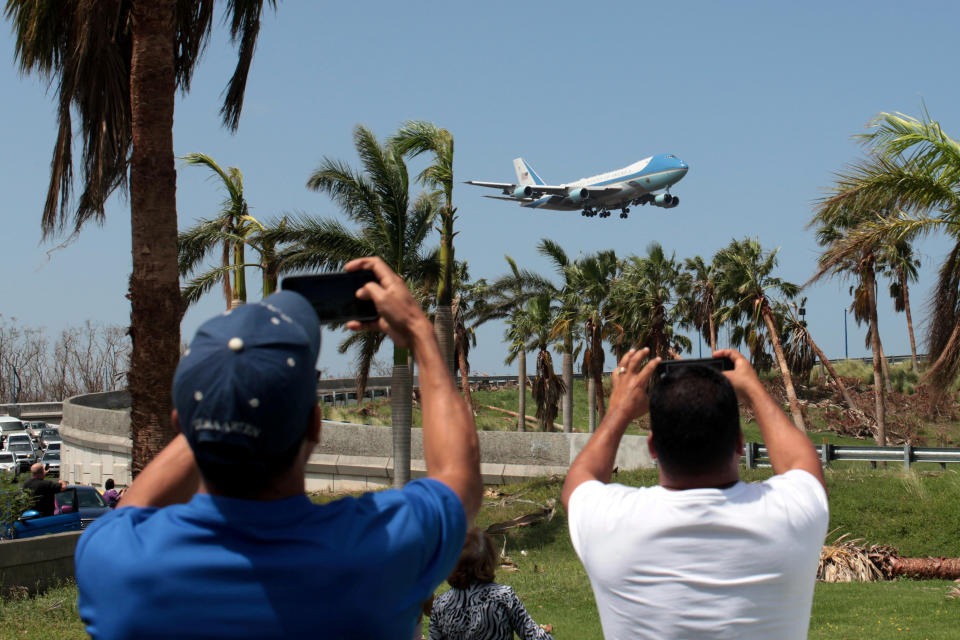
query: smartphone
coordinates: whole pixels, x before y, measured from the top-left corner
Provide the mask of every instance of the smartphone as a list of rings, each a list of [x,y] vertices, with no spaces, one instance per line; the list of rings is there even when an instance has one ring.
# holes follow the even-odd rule
[[[663,360],[656,366],[654,378],[658,380],[661,379],[671,372],[683,367],[694,365],[704,366],[721,371],[733,370],[734,366],[732,360],[727,357],[720,357],[718,358],[684,359],[670,360]]]
[[[362,300],[356,297],[356,291],[367,283],[377,279],[372,270],[359,270],[355,271],[284,277],[281,284],[281,289],[294,291],[304,296],[313,306],[321,323],[330,324],[341,324],[351,320],[366,322],[376,320],[379,316],[374,303],[370,300]]]

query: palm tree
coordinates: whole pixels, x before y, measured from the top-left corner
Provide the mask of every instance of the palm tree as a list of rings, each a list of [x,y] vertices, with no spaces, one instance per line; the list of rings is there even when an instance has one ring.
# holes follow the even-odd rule
[[[891,278],[889,289],[890,295],[894,302],[895,312],[905,312],[911,348],[912,364],[914,371],[918,371],[919,367],[909,293],[909,283],[918,281],[920,262],[916,257],[910,242],[902,239],[893,244],[885,254],[885,267]]]
[[[940,268],[938,282],[931,299],[932,316],[928,326],[928,351],[937,356],[923,377],[930,381],[934,403],[954,380],[960,368],[960,227],[960,143],[946,134],[925,109],[920,119],[899,113],[880,113],[870,124],[871,131],[858,136],[871,154],[868,158],[849,167],[838,176],[833,195],[820,204],[821,211],[844,207],[870,213],[871,217],[858,226],[845,243],[850,252],[859,252],[859,246],[865,243],[875,246],[913,239],[935,231],[943,231],[952,239],[954,246]]]
[[[245,238],[253,225],[263,226],[250,217],[248,204],[244,196],[242,173],[235,167],[221,168],[212,157],[201,153],[191,153],[182,158],[188,166],[202,166],[207,168],[220,180],[227,195],[217,218],[220,225],[222,250],[221,267],[230,267],[232,258],[233,269],[223,271],[223,282],[227,308],[246,302],[246,287],[244,266]],[[177,251],[181,257],[180,272],[183,276],[183,252]],[[185,237],[199,238],[198,232]],[[233,283],[231,287],[231,272],[233,277]],[[197,264],[193,264],[189,270],[193,269]],[[196,227],[200,231],[204,227]],[[184,234],[179,237],[185,239]]]
[[[602,379],[604,361],[603,340],[605,336],[607,307],[611,286],[617,274],[619,264],[615,254],[611,249],[584,256],[575,261],[570,279],[579,302],[578,314],[584,328],[584,351],[583,372],[587,376],[589,427],[591,433],[596,430],[598,411],[601,421],[605,413],[605,402]]]
[[[691,340],[675,332],[673,327],[682,319],[683,304],[677,305],[677,290],[680,275],[679,268],[674,256],[667,257],[659,243],[653,242],[647,247],[647,257],[630,256],[622,262],[620,275],[611,287],[608,324],[617,323],[622,330],[618,352],[622,353],[626,347],[634,345],[645,346],[651,348],[651,357],[676,358],[679,351],[689,349]]]
[[[558,412],[558,403],[564,392],[564,382],[554,374],[552,359],[549,349],[554,333],[555,319],[555,310],[550,292],[544,293],[530,300],[525,311],[529,319],[529,327],[532,335],[528,348],[537,348],[536,375],[532,387],[532,394],[537,406],[536,417],[541,431],[551,431]]]
[[[717,269],[714,263],[707,264],[700,255],[684,259],[685,271],[678,283],[678,291],[687,312],[686,324],[696,330],[709,344],[711,353],[717,350],[717,339],[718,329],[715,317],[718,305],[717,290]]]
[[[478,315],[475,325],[488,320],[497,319],[506,319],[508,323],[507,338],[509,353],[506,363],[511,364],[515,359],[518,363],[518,431],[525,431],[526,379],[526,345],[529,338],[529,332],[523,325],[521,318],[526,303],[532,298],[546,291],[554,291],[553,284],[538,274],[519,268],[512,257],[504,255],[511,272],[497,278],[485,291],[486,301]]]
[[[179,269],[182,278],[195,272],[211,251],[219,245],[224,248],[221,264],[194,276],[183,289],[182,294],[185,306],[192,305],[219,282],[223,283],[229,309],[233,301],[242,302],[234,294],[229,282],[230,274],[252,267],[260,269],[262,274],[262,294],[265,298],[276,290],[280,271],[279,258],[277,253],[275,235],[284,232],[287,224],[287,217],[264,225],[250,215],[243,220],[242,234],[224,231],[222,219],[201,220],[195,226],[180,233],[178,239]],[[259,261],[255,263],[242,262],[238,264],[230,262],[230,246],[236,243],[243,244],[255,250],[259,256]],[[245,284],[242,301],[246,301]]]
[[[437,288],[437,309],[435,319],[435,332],[443,354],[447,361],[449,371],[453,374],[455,370],[454,349],[453,299],[456,294],[454,278],[455,262],[453,239],[456,234],[453,230],[456,210],[452,204],[454,140],[451,132],[424,121],[407,121],[390,140],[400,153],[412,157],[431,152],[435,161],[418,175],[418,181],[426,187],[438,189],[444,195],[444,207],[440,210],[441,228],[440,258],[442,269]]]
[[[818,270],[809,282],[813,282],[827,275],[851,276],[857,278],[857,285],[851,288],[854,293],[854,317],[869,320],[868,336],[873,354],[874,386],[874,407],[877,424],[877,444],[884,447],[886,443],[885,406],[885,382],[884,363],[878,325],[878,317],[876,297],[876,274],[878,267],[878,244],[862,242],[852,248],[849,240],[860,236],[849,233],[873,217],[869,214],[845,207],[829,205],[823,202],[815,214],[810,226],[817,225],[816,232],[818,243],[826,249],[818,260]]]
[[[574,271],[572,263],[564,250],[554,241],[544,238],[537,247],[537,252],[551,260],[555,269],[562,279],[562,283],[557,293],[561,306],[557,311],[554,332],[556,336],[562,336],[561,350],[562,356],[562,380],[564,387],[562,403],[562,420],[564,432],[569,433],[573,431],[573,391],[574,359],[576,355],[575,345],[579,324],[577,297],[573,284]]]
[[[285,270],[315,269],[336,270],[350,260],[362,256],[379,256],[414,289],[422,282],[438,276],[440,264],[435,252],[424,253],[423,246],[439,208],[437,200],[432,194],[424,194],[410,202],[408,172],[402,155],[391,144],[381,144],[372,132],[362,126],[356,126],[353,133],[354,145],[361,160],[362,170],[355,170],[345,163],[325,157],[307,181],[308,188],[328,194],[358,229],[350,229],[337,220],[300,217],[288,225],[284,232],[273,234],[275,240],[289,244],[280,254],[280,265]],[[391,398],[395,486],[402,486],[410,480],[410,449],[412,406],[412,376],[408,349],[394,345],[394,360],[391,385]],[[356,347],[358,368],[358,397],[362,396],[370,365],[384,338],[381,332],[360,332],[351,335],[340,347],[341,352]]]
[[[774,291],[791,300],[797,293],[800,287],[771,275],[777,264],[776,256],[778,249],[765,253],[758,240],[747,238],[741,241],[734,240],[717,254],[717,262],[720,268],[722,298],[731,301],[721,313],[721,318],[748,317],[755,324],[764,323],[782,375],[794,423],[801,430],[806,431],[802,413],[787,363],[774,321],[773,307],[777,300],[771,296]]]
[[[118,188],[130,193],[133,267],[130,282],[132,352],[128,378],[131,398],[132,473],[137,474],[175,434],[171,421],[170,383],[179,357],[179,325],[182,312],[177,266],[176,176],[172,132],[175,92],[189,90],[192,75],[213,24],[213,2],[181,0],[133,0],[117,3],[62,1],[8,0],[5,12],[16,35],[15,55],[22,73],[37,72],[57,86],[58,133],[54,147],[49,186],[41,223],[44,239],[64,230],[69,219],[76,234],[89,219],[103,220],[107,198]],[[236,0],[227,4],[232,41],[239,42],[238,64],[226,91],[221,113],[225,126],[237,130],[246,81],[260,26],[264,0]],[[74,175],[72,149],[74,112],[80,119],[82,190],[72,214],[70,201]]]

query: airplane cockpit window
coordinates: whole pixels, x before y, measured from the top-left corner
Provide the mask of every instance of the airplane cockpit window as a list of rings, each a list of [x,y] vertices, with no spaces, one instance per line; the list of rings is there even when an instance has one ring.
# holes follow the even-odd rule
[[[669,154],[665,156],[665,158],[672,159],[676,159],[676,156],[672,154]]]

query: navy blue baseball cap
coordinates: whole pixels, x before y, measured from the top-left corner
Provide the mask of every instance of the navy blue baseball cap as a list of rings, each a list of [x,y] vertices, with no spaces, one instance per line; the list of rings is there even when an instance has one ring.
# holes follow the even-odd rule
[[[257,303],[245,304],[212,318],[201,325],[178,365],[173,381],[173,397],[181,428],[199,462],[229,463],[268,459],[288,451],[305,436],[316,403],[316,364],[320,347],[320,326],[314,309],[304,297],[292,291],[280,291]]]

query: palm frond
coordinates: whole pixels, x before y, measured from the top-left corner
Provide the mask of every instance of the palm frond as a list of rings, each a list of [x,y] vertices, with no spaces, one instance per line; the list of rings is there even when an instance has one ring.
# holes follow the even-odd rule
[[[227,85],[223,104],[220,111],[224,125],[232,132],[237,130],[242,109],[246,84],[260,29],[264,0],[227,0],[227,13],[230,23],[230,36],[231,42],[238,45],[238,54],[237,65]],[[265,0],[272,8],[276,10],[276,0]]]

